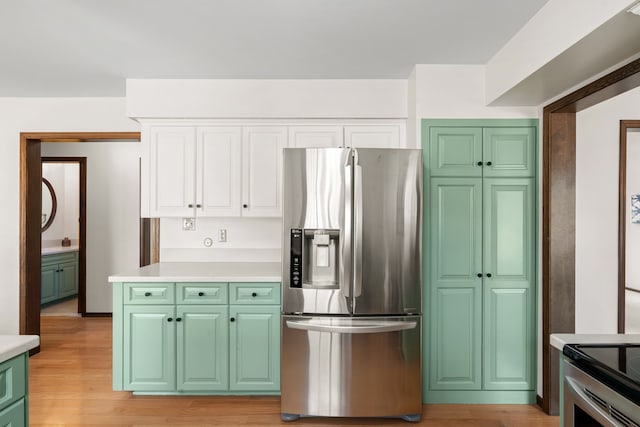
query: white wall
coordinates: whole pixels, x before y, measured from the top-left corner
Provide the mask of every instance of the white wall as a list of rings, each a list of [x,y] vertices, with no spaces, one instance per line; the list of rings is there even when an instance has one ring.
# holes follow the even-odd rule
[[[640,195],[640,130],[634,129],[627,132],[627,139],[626,200],[627,212],[626,210],[625,251],[626,256],[625,267],[626,287],[640,291],[640,223],[631,223],[631,195]]]
[[[0,212],[0,221],[3,225],[0,229],[0,266],[5,276],[0,283],[0,333],[17,333],[19,329],[19,186],[19,148],[20,132],[69,131],[139,131],[139,125],[125,116],[125,100],[121,98],[0,98],[0,177],[0,198],[3,202],[3,208]]]
[[[53,163],[42,163],[42,176],[50,182],[54,190],[57,202],[57,207],[54,219],[49,228],[43,232],[41,236],[43,247],[52,246],[59,246],[63,237],[68,237],[75,245],[79,237],[79,164]]]
[[[139,161],[141,144],[137,142],[104,142],[58,143],[44,143],[41,147],[42,156],[53,157],[87,157],[86,268],[86,309],[88,313],[112,312],[112,301],[111,288],[107,280],[109,275],[132,270],[139,266]]]
[[[617,248],[618,224],[619,121],[625,119],[640,119],[640,87],[576,114],[576,252],[575,305],[576,309],[575,326],[576,333],[617,333],[617,271],[618,253]]]

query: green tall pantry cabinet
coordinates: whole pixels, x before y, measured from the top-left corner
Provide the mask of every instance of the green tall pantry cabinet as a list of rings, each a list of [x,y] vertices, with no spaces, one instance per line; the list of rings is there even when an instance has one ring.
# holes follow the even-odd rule
[[[536,259],[536,192],[537,120],[424,120],[422,124],[423,149],[426,183],[429,195],[425,197],[424,244],[425,322],[424,401],[430,403],[535,403],[535,375],[536,347],[535,343]]]

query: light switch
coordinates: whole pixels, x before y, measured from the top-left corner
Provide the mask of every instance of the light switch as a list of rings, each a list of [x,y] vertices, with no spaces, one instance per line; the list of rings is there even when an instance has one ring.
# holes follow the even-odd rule
[[[195,231],[195,218],[183,218],[183,230],[186,231]]]
[[[225,229],[219,229],[218,232],[218,241],[221,242],[226,242],[227,240],[227,230]]]

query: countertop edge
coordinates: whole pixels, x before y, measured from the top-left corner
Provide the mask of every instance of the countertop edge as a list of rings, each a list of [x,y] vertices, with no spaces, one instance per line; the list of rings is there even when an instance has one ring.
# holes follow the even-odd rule
[[[36,347],[40,344],[40,337],[36,335],[0,335],[0,363],[4,362],[14,357],[30,350]]]
[[[565,344],[632,344],[636,343],[640,344],[640,334],[551,334],[550,339],[550,345],[559,350],[562,351]]]
[[[149,276],[126,276],[108,276],[108,282],[111,283],[134,282],[141,283],[164,282],[260,282],[281,283],[281,277],[271,276],[190,276],[157,276],[153,277]]]

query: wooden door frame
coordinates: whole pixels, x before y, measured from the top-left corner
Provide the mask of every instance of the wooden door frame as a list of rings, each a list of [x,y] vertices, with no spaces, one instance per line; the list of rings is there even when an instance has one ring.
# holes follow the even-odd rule
[[[21,132],[20,137],[20,185],[19,189],[20,199],[20,252],[19,275],[20,280],[19,289],[19,334],[40,335],[40,292],[41,236],[40,214],[41,210],[41,143],[52,142],[84,142],[107,141],[128,141],[135,140],[140,141],[140,132]]]
[[[626,295],[626,219],[627,205],[626,182],[627,158],[627,133],[629,129],[640,129],[640,120],[620,120],[620,131],[619,178],[619,195],[618,230],[618,333],[625,333]]]
[[[41,157],[41,163],[77,163],[79,167],[79,236],[78,267],[78,304],[77,311],[83,318],[86,314],[86,188],[87,166],[87,157]]]
[[[640,86],[640,59],[637,59],[543,107],[542,172],[542,320],[543,325],[542,346],[543,384],[541,406],[545,412],[554,415],[559,414],[559,351],[552,349],[549,340],[552,333],[573,333],[575,329],[575,229],[576,113],[625,92]]]

